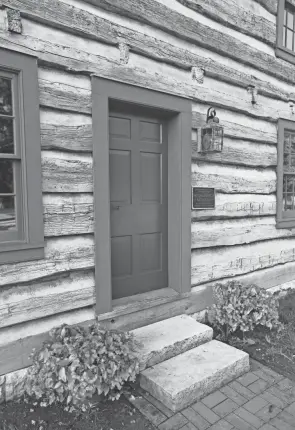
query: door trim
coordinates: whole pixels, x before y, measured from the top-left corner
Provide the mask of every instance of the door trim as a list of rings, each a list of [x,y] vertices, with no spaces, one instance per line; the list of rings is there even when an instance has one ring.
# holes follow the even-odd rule
[[[179,97],[93,76],[92,77],[92,108],[94,205],[95,256],[96,315],[112,311],[112,287],[111,264],[109,172],[109,134],[108,129],[109,107],[110,101],[117,100],[126,103],[131,103],[160,110],[167,116],[168,138],[168,276],[169,282],[168,287],[179,293],[186,293],[191,291],[191,217],[190,200],[191,178],[191,138],[192,116],[192,104],[190,100]]]

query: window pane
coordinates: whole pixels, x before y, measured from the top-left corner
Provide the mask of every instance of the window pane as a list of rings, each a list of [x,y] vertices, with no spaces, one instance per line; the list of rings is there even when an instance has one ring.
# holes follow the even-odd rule
[[[11,118],[0,117],[0,153],[14,153],[14,145],[13,138],[14,140],[13,131],[13,121],[15,121]]]
[[[0,194],[13,193],[14,191],[14,186],[13,167],[13,162],[8,160],[0,160]]]
[[[292,13],[288,11],[287,14],[287,27],[293,30],[293,28],[294,22],[293,24],[294,17],[293,13]]]
[[[286,47],[291,50],[292,50],[293,42],[293,31],[292,31],[288,29],[287,30],[287,34]]]
[[[12,89],[11,80],[0,76],[0,114],[11,115],[12,115]]]
[[[284,138],[284,151],[285,153],[289,153],[290,151],[290,133],[286,133],[285,131]]]
[[[0,231],[5,231],[13,229],[17,228],[16,227],[16,221],[15,202],[15,198],[12,196],[8,197],[0,197]]]

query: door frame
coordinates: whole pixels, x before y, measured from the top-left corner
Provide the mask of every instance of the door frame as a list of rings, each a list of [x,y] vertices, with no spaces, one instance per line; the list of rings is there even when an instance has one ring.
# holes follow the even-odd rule
[[[164,93],[98,77],[92,75],[92,116],[93,138],[93,172],[95,255],[95,273],[96,311],[97,315],[112,311],[111,243],[110,226],[110,196],[109,173],[109,105],[111,100],[135,104],[164,111],[167,116],[168,140],[168,280],[170,288],[181,294],[191,292],[191,209],[190,205],[191,193],[191,140],[192,118],[192,102],[188,99]]]

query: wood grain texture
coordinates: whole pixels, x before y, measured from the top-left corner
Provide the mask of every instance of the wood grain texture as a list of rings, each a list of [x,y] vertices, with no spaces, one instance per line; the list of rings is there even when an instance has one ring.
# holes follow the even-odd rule
[[[291,238],[270,240],[246,245],[223,247],[213,249],[201,250],[193,250],[192,255],[192,285],[196,285],[218,279],[236,276],[252,272],[270,267],[295,261],[295,238]]]
[[[257,217],[272,215],[276,215],[276,195],[274,194],[267,195],[263,194],[224,194],[216,192],[216,196],[215,209],[192,211],[192,221],[199,220],[211,220],[253,217]]]
[[[288,95],[281,89],[277,88],[266,80],[258,79],[251,75],[239,71],[215,61],[211,56],[210,60],[199,55],[193,50],[179,48],[175,45],[161,40],[161,36],[157,37],[152,37],[134,30],[117,24],[99,16],[83,10],[83,3],[80,9],[57,0],[52,1],[48,0],[42,2],[42,6],[37,0],[8,0],[23,11],[23,15],[38,22],[43,22],[48,25],[76,34],[113,45],[117,45],[121,40],[128,45],[130,50],[151,58],[173,64],[178,67],[188,69],[195,64],[202,68],[205,68],[206,75],[214,77],[216,76],[220,79],[239,86],[246,87],[251,84],[256,86],[260,92],[273,97],[288,98]],[[222,0],[225,2],[231,2],[235,5],[234,0]],[[257,35],[261,35],[261,29],[257,28]],[[244,24],[251,23],[249,16]],[[275,33],[275,24],[271,24]],[[87,26],[83,25],[83,21],[87,22]],[[226,11],[226,5],[224,5],[224,11]],[[231,14],[226,13],[230,18]],[[253,28],[256,29],[256,22]],[[261,20],[261,16],[256,19]],[[215,2],[218,0],[209,0]]]
[[[216,30],[213,25],[210,27],[185,16],[154,0],[142,0],[140,3],[135,0],[125,0],[124,3],[119,0],[87,0],[87,2],[111,12],[117,13],[150,25],[160,29],[182,39],[212,50],[216,52],[265,72],[271,75],[291,83],[295,82],[295,73],[292,65],[277,59],[273,56],[256,49],[245,43],[238,40],[233,37]]]
[[[87,234],[94,232],[94,221],[93,198],[93,194],[86,194],[74,194],[70,195],[66,194],[43,194],[44,222],[44,231],[45,237],[50,237]]]
[[[18,283],[22,283],[32,281],[40,278],[73,270],[94,268],[94,239],[93,235],[84,235],[76,237],[69,236],[61,238],[47,239],[45,249],[45,258],[41,260],[36,261],[11,264],[4,264],[0,266],[0,285],[3,286]]]
[[[275,15],[277,14],[278,0],[253,0],[255,1],[261,5],[269,12]]]
[[[201,0],[176,0],[181,4],[226,26],[234,29],[240,32],[253,37],[266,43],[274,47],[276,40],[276,24],[263,17],[255,14],[253,10],[242,7],[234,0],[208,0],[205,2]]]
[[[41,155],[42,161],[42,192],[63,193],[85,193],[93,191],[93,161],[92,156],[88,154],[74,153],[54,151],[43,151]]]
[[[240,141],[235,139],[224,138],[224,144],[222,152],[218,153],[206,153],[198,152],[198,143],[193,141],[192,144],[192,156],[193,160],[199,160],[204,162],[220,164],[240,165],[262,167],[271,167],[277,165],[277,148],[273,145],[263,145],[245,140]]]
[[[276,175],[275,170],[265,169],[250,169],[250,168],[219,165],[204,163],[199,161],[192,164],[192,185],[202,187],[214,187],[218,192],[229,193],[243,193],[266,194],[276,193]]]
[[[66,312],[70,310],[82,308],[87,306],[94,305],[95,301],[94,280],[94,273],[92,272],[76,272],[68,273],[66,277],[58,276],[52,280],[41,280],[37,283],[33,284],[26,284],[5,289],[0,296],[0,328],[22,323],[23,322],[35,320],[56,314]]]
[[[273,124],[264,123],[264,127],[260,122],[257,122],[253,119],[247,121],[247,117],[244,115],[240,115],[236,114],[223,112],[219,110],[218,114],[224,128],[224,135],[227,137],[244,140],[270,144],[277,144],[277,133],[276,126]],[[192,119],[192,128],[198,128],[206,124],[206,115],[201,110],[201,105],[193,106]]]
[[[261,218],[255,217],[256,218],[244,219],[240,219],[220,221],[197,221],[192,224],[192,249],[208,248],[210,247],[238,245],[245,244],[267,240],[288,237],[295,237],[295,229],[276,229],[276,217],[265,217]]]

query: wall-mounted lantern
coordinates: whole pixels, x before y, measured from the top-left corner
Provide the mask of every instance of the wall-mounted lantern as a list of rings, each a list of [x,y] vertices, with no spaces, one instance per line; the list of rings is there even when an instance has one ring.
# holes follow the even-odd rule
[[[224,131],[223,126],[219,124],[219,119],[216,115],[216,111],[211,106],[207,112],[207,116],[206,125],[202,127],[201,132],[201,145],[200,152],[221,152],[223,148],[223,141]]]

